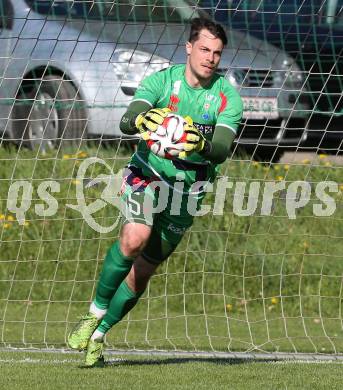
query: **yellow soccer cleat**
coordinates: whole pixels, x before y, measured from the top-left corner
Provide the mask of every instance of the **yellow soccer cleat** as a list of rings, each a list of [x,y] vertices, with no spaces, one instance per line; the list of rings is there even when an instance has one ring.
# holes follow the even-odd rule
[[[97,327],[100,322],[94,314],[88,313],[80,319],[69,335],[68,338],[68,346],[73,349],[80,350],[84,350],[86,349],[91,336]]]

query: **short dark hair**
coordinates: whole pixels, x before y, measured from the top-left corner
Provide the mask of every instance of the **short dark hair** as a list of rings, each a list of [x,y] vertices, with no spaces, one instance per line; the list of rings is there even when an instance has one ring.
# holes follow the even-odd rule
[[[193,43],[199,39],[199,34],[201,30],[206,29],[217,38],[219,38],[222,42],[224,46],[227,44],[227,37],[225,32],[222,26],[221,25],[214,22],[209,19],[203,18],[195,18],[191,20],[191,27],[189,39],[189,42]]]

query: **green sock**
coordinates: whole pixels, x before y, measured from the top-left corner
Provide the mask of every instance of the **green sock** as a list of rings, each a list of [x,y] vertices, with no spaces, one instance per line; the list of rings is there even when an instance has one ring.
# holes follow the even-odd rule
[[[110,303],[118,288],[131,269],[134,258],[130,257],[124,256],[120,249],[119,240],[117,240],[109,250],[105,258],[103,266],[98,283],[94,303],[99,309],[106,309],[109,307]]]
[[[135,305],[144,291],[136,293],[129,288],[125,280],[124,280],[119,287],[117,291],[111,301],[108,309],[106,314],[103,318],[98,328],[97,329],[103,333],[106,333],[109,329],[123,318]]]

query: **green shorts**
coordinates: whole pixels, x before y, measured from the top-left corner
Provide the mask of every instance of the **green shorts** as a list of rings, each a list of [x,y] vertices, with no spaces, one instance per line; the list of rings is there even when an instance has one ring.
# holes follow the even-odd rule
[[[125,223],[134,222],[152,226],[154,231],[160,234],[161,238],[176,246],[181,240],[186,231],[193,224],[194,212],[199,209],[204,194],[198,195],[192,195],[178,191],[168,185],[158,177],[147,176],[143,169],[134,165],[129,165],[124,173],[124,177],[122,189],[122,212]],[[191,214],[189,211],[189,202],[191,202]]]

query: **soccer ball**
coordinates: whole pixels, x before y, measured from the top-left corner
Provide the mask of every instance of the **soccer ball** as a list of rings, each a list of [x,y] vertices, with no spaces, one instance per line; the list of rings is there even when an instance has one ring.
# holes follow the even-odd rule
[[[184,126],[187,122],[182,116],[171,113],[170,112],[164,120],[162,124],[158,126],[157,130],[155,132],[149,131],[149,139],[147,140],[147,144],[150,150],[155,154],[160,157],[168,159],[173,159],[178,156],[180,152],[184,150],[183,145],[186,140],[186,135],[184,131]]]

